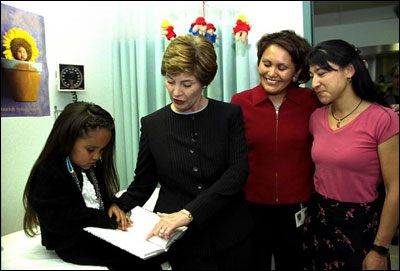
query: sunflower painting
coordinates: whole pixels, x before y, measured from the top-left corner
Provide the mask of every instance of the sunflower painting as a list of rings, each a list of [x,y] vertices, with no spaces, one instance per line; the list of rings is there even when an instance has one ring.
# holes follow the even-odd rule
[[[35,60],[39,55],[39,51],[33,38],[25,31],[21,29],[18,29],[14,27],[7,32],[3,37],[2,43],[5,48],[3,52],[5,58],[24,61],[35,62]]]
[[[47,66],[45,40],[44,17],[28,11],[23,10],[1,3],[1,15],[2,19],[1,28],[1,70],[2,74],[1,87],[1,117],[29,116],[50,116],[49,99],[49,88],[48,84],[49,74]]]

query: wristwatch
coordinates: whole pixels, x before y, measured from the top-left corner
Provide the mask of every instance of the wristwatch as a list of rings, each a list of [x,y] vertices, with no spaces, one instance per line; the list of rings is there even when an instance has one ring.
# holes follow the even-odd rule
[[[184,209],[182,209],[181,212],[188,216],[191,222],[193,220],[193,216],[192,215],[188,210]]]
[[[381,246],[380,246],[373,244],[371,249],[384,256],[388,256],[389,254],[389,249],[385,247]]]

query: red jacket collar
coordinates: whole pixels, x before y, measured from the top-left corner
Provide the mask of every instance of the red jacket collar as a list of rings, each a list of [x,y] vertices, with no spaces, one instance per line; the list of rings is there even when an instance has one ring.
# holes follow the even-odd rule
[[[261,83],[259,85],[254,88],[253,87],[252,96],[252,102],[254,106],[268,99],[268,97],[269,97],[267,93],[264,89]],[[298,90],[301,88],[290,83],[289,87],[288,85],[288,90],[285,99],[289,99],[298,104],[302,103],[302,97]]]

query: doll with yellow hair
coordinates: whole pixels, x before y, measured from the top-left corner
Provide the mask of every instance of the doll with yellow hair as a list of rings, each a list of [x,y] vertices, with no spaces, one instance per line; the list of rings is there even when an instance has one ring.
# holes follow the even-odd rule
[[[160,26],[162,29],[161,34],[167,36],[165,37],[169,40],[172,40],[176,38],[176,33],[173,31],[174,27],[168,20],[163,20]]]
[[[238,41],[241,39],[242,42],[245,43],[247,38],[248,32],[251,28],[252,27],[248,22],[245,15],[239,15],[236,22],[236,26],[233,29],[233,33],[235,36],[235,40]]]

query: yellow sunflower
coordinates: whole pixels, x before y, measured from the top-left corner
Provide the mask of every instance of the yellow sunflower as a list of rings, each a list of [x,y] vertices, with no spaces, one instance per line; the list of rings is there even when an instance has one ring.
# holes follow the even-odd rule
[[[3,51],[5,58],[33,62],[35,62],[35,60],[39,55],[39,51],[33,38],[25,31],[21,29],[11,28],[3,37],[3,46],[7,49]]]

